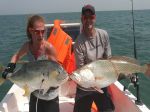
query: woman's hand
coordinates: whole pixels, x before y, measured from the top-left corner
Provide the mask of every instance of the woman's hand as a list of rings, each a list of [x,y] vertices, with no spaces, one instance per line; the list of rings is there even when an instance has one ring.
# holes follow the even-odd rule
[[[16,63],[9,63],[5,69],[2,73],[2,77],[5,79],[6,79],[8,74],[10,73],[14,73],[13,72],[16,67]]]

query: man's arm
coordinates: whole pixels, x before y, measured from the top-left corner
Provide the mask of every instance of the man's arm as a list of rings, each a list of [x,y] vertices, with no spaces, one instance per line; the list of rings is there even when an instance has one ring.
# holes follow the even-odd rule
[[[103,57],[106,59],[111,57],[111,49],[110,45],[109,36],[107,32],[105,31],[104,30],[104,35],[106,40],[105,43],[104,53]]]

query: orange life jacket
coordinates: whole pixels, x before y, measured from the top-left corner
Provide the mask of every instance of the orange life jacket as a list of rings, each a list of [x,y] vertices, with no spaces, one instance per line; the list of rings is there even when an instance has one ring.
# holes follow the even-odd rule
[[[66,69],[69,74],[70,74],[74,71],[76,70],[76,64],[75,60],[74,53],[72,53],[70,58],[69,61],[68,65]]]
[[[68,63],[69,65],[69,60],[71,56],[72,39],[68,34],[64,32],[60,26],[61,21],[59,20],[55,20],[54,22],[54,26],[50,35],[51,36],[49,36],[47,41],[51,43],[54,47],[56,49],[57,55],[57,60],[62,64],[65,69],[67,69]]]
[[[76,69],[76,65],[75,60],[74,53],[71,53],[72,43],[72,38],[66,33],[61,29],[60,25],[61,21],[59,20],[55,20],[54,22],[54,26],[50,35],[51,36],[49,36],[47,41],[51,43],[54,47],[56,49],[57,55],[57,59],[62,65],[66,71],[70,74]],[[92,109],[92,112],[98,112],[97,108],[95,103],[93,102],[91,109]]]

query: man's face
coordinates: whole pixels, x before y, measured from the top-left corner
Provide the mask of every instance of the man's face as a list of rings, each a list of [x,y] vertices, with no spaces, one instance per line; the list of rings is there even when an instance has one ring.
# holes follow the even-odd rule
[[[93,14],[89,11],[86,11],[84,15],[83,14],[81,20],[84,28],[87,29],[92,29],[93,28],[96,21],[96,15],[91,15]]]

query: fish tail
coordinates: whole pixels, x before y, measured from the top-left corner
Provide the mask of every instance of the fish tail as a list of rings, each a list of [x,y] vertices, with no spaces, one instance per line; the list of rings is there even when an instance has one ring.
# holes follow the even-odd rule
[[[0,74],[5,68],[1,63],[0,66]]]
[[[146,64],[142,66],[143,68],[143,73],[147,75],[148,73],[149,75],[150,68],[150,64]],[[145,69],[144,70],[144,68],[145,68]]]
[[[4,67],[1,63],[0,66],[0,76],[1,74],[1,73],[4,69]],[[1,76],[0,79],[0,85],[4,84],[2,83],[5,82],[5,78],[4,80]]]
[[[149,67],[150,69],[150,64],[146,64],[142,66],[141,69],[141,73],[144,73],[145,74],[148,69]]]
[[[0,77],[0,85],[2,85],[5,81],[6,80]]]

